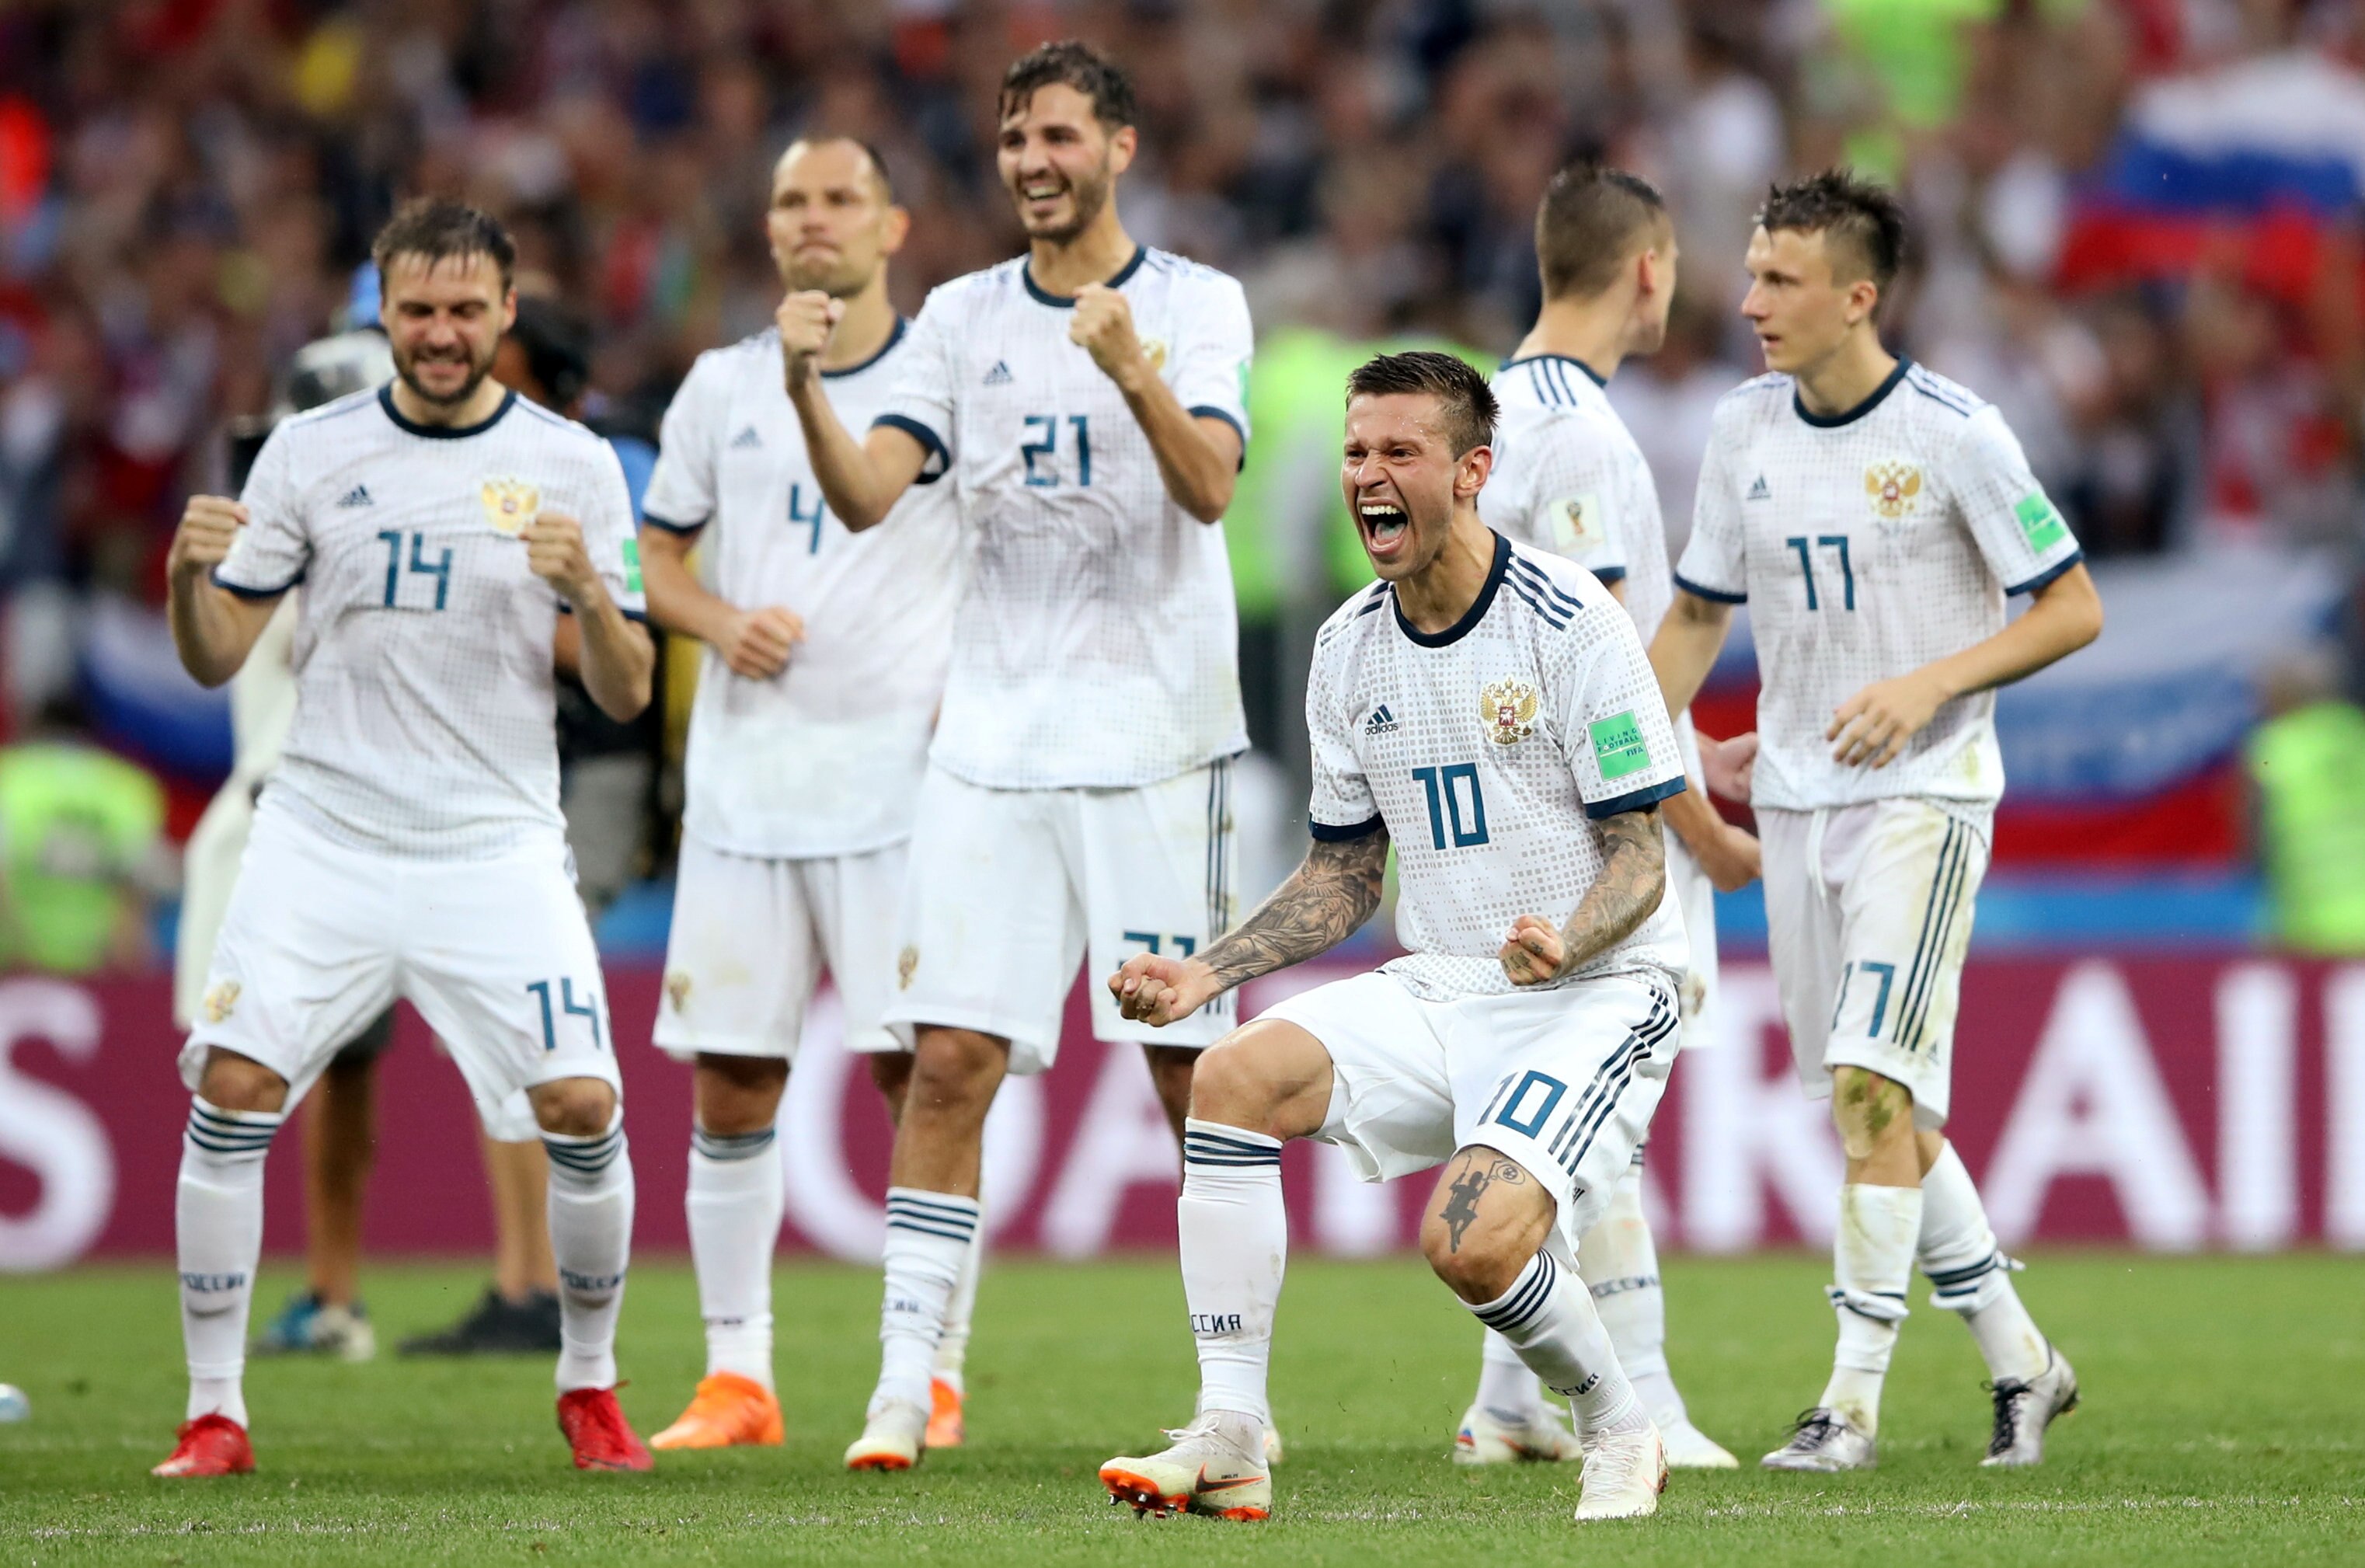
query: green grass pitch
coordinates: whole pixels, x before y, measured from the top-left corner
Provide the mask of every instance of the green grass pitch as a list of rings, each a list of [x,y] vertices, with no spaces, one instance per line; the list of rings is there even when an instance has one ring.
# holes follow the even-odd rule
[[[257,1363],[248,1379],[262,1471],[230,1482],[157,1483],[144,1473],[168,1449],[183,1391],[171,1273],[162,1265],[0,1282],[0,1376],[29,1391],[33,1420],[0,1428],[0,1560],[12,1563],[1108,1563],[1606,1562],[1669,1565],[2145,1563],[2357,1563],[2365,1557],[2365,1269],[2343,1258],[2173,1259],[2085,1254],[2041,1257],[2022,1282],[2032,1305],[2077,1360],[2087,1406],[2057,1428],[2049,1463],[2030,1474],[1978,1471],[1989,1413],[1969,1338],[1944,1313],[1917,1309],[1891,1374],[1877,1473],[1837,1478],[1678,1474],[1655,1520],[1575,1528],[1573,1468],[1458,1471],[1444,1455],[1476,1368],[1477,1328],[1415,1260],[1295,1264],[1282,1307],[1273,1387],[1291,1450],[1269,1524],[1140,1519],[1104,1503],[1093,1473],[1104,1457],[1156,1445],[1158,1426],[1187,1416],[1195,1382],[1174,1263],[1155,1258],[1072,1267],[1012,1260],[988,1272],[972,1356],[970,1444],[902,1477],[850,1476],[837,1467],[875,1370],[876,1274],[808,1263],[781,1269],[777,1284],[786,1449],[663,1457],[654,1476],[579,1475],[566,1466],[544,1361]],[[1668,1271],[1675,1361],[1702,1427],[1752,1461],[1820,1389],[1832,1331],[1819,1259],[1672,1260]],[[650,1261],[633,1275],[623,1327],[624,1404],[644,1435],[672,1418],[702,1367],[692,1284],[678,1262]],[[368,1296],[387,1342],[454,1316],[480,1285],[474,1267],[384,1267],[366,1275]],[[275,1306],[291,1278],[268,1274],[261,1303]]]

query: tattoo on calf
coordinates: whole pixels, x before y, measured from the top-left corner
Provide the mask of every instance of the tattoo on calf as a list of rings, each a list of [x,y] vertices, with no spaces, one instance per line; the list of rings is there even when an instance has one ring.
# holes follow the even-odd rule
[[[1477,1217],[1477,1204],[1487,1188],[1493,1184],[1518,1185],[1525,1183],[1525,1175],[1513,1160],[1498,1157],[1485,1164],[1465,1155],[1460,1158],[1468,1168],[1453,1179],[1438,1218],[1449,1227],[1449,1249],[1457,1254],[1468,1229]]]

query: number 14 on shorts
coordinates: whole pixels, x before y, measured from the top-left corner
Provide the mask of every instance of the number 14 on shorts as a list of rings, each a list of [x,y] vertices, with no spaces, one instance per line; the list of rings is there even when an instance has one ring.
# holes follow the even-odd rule
[[[583,1016],[588,1022],[595,1049],[606,1049],[600,988],[595,984],[586,984],[579,998],[571,978],[561,978],[555,981],[546,980],[529,982],[524,989],[537,998],[544,1051],[557,1050],[556,1028],[559,1015]],[[556,988],[557,1008],[554,1013],[554,984]]]

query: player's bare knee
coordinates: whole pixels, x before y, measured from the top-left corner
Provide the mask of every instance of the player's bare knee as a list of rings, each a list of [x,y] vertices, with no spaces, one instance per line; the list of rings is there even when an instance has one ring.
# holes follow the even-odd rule
[[[1517,1162],[1491,1148],[1474,1148],[1463,1150],[1448,1164],[1424,1213],[1420,1237],[1421,1250],[1435,1272],[1462,1300],[1475,1304],[1496,1300],[1511,1288],[1546,1239],[1556,1211],[1556,1200]]]
[[[899,1121],[911,1081],[913,1056],[902,1051],[870,1052],[868,1057],[869,1070],[873,1083],[886,1100],[891,1120]]]
[[[614,1118],[618,1103],[615,1090],[602,1080],[589,1078],[570,1078],[535,1085],[529,1092],[537,1124],[544,1133],[567,1137],[592,1137],[605,1132]]]
[[[920,1031],[911,1062],[904,1103],[906,1116],[982,1116],[1007,1070],[1009,1045],[997,1037],[968,1029],[927,1028]]]
[[[789,1073],[789,1064],[780,1058],[701,1054],[694,1071],[695,1120],[708,1133],[723,1137],[735,1137],[762,1131],[774,1126]]]
[[[1902,1084],[1865,1069],[1843,1066],[1833,1070],[1833,1116],[1847,1159],[1862,1162],[1915,1142],[1911,1094]]]
[[[280,1074],[254,1059],[216,1047],[210,1051],[201,1075],[198,1094],[210,1104],[223,1110],[275,1113],[285,1105],[289,1085]]]
[[[1259,1054],[1244,1047],[1238,1033],[1197,1055],[1192,1072],[1189,1101],[1191,1117],[1261,1133],[1269,1132],[1275,1110],[1284,1092]]]

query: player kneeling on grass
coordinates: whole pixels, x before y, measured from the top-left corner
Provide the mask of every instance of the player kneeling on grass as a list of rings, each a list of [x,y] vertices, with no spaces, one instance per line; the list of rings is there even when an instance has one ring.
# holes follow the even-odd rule
[[[1373,359],[1351,376],[1341,484],[1380,582],[1351,599],[1321,629],[1308,683],[1313,845],[1302,867],[1247,922],[1194,958],[1137,955],[1108,982],[1126,1016],[1162,1025],[1184,1017],[1243,981],[1318,956],[1347,937],[1377,908],[1390,845],[1400,858],[1400,929],[1411,951],[1377,972],[1306,991],[1230,1034],[1199,1061],[1178,1212],[1186,1299],[1202,1369],[1201,1417],[1160,1454],[1111,1460],[1100,1473],[1113,1497],[1145,1510],[1265,1518],[1272,1484],[1261,1454],[1270,1343],[1287,1248],[1279,1153],[1289,1137],[1339,1144],[1369,1181],[1447,1165],[1422,1227],[1422,1249],[1441,1280],[1553,1390],[1573,1399],[1585,1453],[1579,1520],[1653,1513],[1667,1472],[1661,1436],[1636,1399],[1575,1262],[1575,1241],[1600,1217],[1646,1130],[1676,1052],[1685,931],[1666,886],[1658,803],[1686,787],[1669,719],[1631,619],[1582,566],[1510,543],[1481,523],[1475,503],[1492,465],[1496,401],[1481,375],[1452,356],[1414,352]]]

